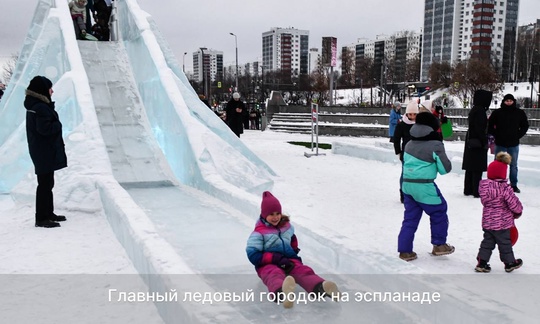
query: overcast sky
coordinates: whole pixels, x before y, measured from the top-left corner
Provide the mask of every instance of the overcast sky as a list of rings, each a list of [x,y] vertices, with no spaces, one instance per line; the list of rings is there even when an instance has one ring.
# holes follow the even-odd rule
[[[273,27],[292,27],[310,32],[310,47],[321,47],[322,37],[327,36],[337,37],[339,47],[353,43],[359,38],[374,39],[377,34],[390,34],[402,30],[413,30],[420,31],[423,25],[424,0],[341,0],[331,1],[309,0],[276,0],[270,1],[224,0],[200,0],[196,1],[168,0],[138,0],[142,9],[152,15],[181,65],[184,59],[183,52],[189,53],[185,56],[186,70],[190,71],[192,66],[192,53],[202,46],[224,52],[224,64],[235,64],[235,39],[231,32],[237,35],[239,58],[239,63],[253,62],[262,56],[262,33]],[[8,58],[12,54],[20,51],[35,9],[35,1],[23,0],[2,0],[0,19],[3,28],[0,28],[0,60]],[[520,0],[519,25],[531,23],[540,17],[540,0]]]

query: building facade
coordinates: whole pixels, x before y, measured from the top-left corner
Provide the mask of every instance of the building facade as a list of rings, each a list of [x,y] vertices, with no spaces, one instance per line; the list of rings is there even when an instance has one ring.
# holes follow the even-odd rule
[[[517,20],[520,0],[425,0],[424,21],[422,48],[421,79],[427,82],[429,75],[429,68],[433,62],[447,62],[451,63],[476,58],[490,60],[503,79],[513,79],[513,68],[515,56],[515,48],[517,33]]]
[[[422,37],[420,33],[413,31],[401,31],[391,35],[377,35],[375,40],[369,40],[365,38],[358,39],[356,43],[346,46],[342,48],[342,53],[346,51],[354,51],[355,84],[360,84],[360,78],[365,79],[367,74],[371,75],[371,80],[362,80],[363,84],[372,84],[377,85],[389,83],[396,83],[410,81],[419,81],[409,79],[408,75],[417,75],[419,73],[406,73],[412,59],[419,59],[420,55],[421,41]],[[366,69],[367,65],[371,65],[371,72],[367,73],[361,69]],[[370,64],[366,64],[367,60]]]
[[[290,74],[292,78],[297,78],[302,74],[308,74],[309,42],[309,31],[305,30],[300,30],[292,28],[282,28],[276,27],[262,34],[262,65],[265,71],[280,71]]]
[[[223,52],[205,48],[200,48],[199,51],[193,53],[193,78],[198,82],[203,82],[205,74],[207,79],[211,82],[222,81],[223,79]]]

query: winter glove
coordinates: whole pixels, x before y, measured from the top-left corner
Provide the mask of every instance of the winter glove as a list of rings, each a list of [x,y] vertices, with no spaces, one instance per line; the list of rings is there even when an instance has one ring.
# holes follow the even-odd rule
[[[287,273],[289,273],[294,267],[294,263],[289,259],[283,256],[282,254],[278,253],[274,253],[272,259],[272,264],[274,264],[279,267]]]
[[[517,219],[521,217],[522,213],[515,213],[513,216],[514,219]]]
[[[445,116],[444,115],[441,119],[441,123],[445,124],[446,123],[448,122],[448,118]]]

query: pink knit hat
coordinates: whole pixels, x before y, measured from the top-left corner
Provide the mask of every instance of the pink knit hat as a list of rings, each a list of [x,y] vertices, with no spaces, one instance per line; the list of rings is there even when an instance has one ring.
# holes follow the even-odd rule
[[[279,212],[280,213],[282,212],[282,208],[280,203],[278,199],[272,195],[273,194],[268,191],[264,191],[262,195],[261,210],[261,215],[265,220],[268,215],[269,215],[275,212]]]

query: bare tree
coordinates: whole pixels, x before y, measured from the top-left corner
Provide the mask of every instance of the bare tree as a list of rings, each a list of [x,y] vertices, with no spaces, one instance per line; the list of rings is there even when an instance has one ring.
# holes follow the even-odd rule
[[[420,80],[420,72],[421,64],[420,53],[418,52],[414,57],[407,59],[406,63],[405,76],[405,80],[403,81],[416,81]]]
[[[478,59],[471,59],[457,63],[453,66],[452,77],[453,83],[450,89],[450,93],[460,99],[465,107],[467,106],[473,96],[475,91],[482,89],[494,92],[500,92],[503,88],[504,84],[493,65],[489,61]]]
[[[316,70],[312,73],[313,78],[313,82],[312,87],[314,93],[318,94],[320,104],[322,104],[329,99],[328,95],[329,85],[329,73],[328,68],[324,66],[321,58],[318,58]]]
[[[10,58],[8,60],[4,65],[2,69],[2,77],[4,81],[4,84],[8,85],[10,81],[13,74],[15,70],[18,59],[18,54],[12,54]]]
[[[341,54],[341,60],[342,64],[341,67],[341,77],[339,81],[343,86],[348,87],[355,85],[355,54],[353,50],[348,49],[344,49]]]
[[[516,46],[516,74],[515,79],[521,81],[527,81],[529,76],[531,76],[531,72],[532,64],[539,55],[540,45],[540,34],[536,28],[529,31],[520,32]]]
[[[429,69],[429,77],[432,87],[437,88],[446,88],[450,86],[452,82],[452,72],[453,70],[451,64],[448,62],[433,62]]]

